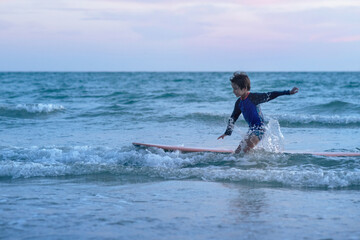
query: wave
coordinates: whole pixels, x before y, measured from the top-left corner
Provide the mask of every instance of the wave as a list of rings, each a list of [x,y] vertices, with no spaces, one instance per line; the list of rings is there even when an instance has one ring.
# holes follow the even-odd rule
[[[305,114],[284,114],[280,115],[274,115],[269,117],[279,120],[281,126],[286,127],[320,127],[341,128],[347,128],[360,127],[360,116],[347,116],[335,115],[327,116],[329,115]]]
[[[228,154],[206,153],[190,153],[184,154],[177,152],[165,152],[159,149],[143,149],[130,146],[119,148],[93,147],[87,146],[65,147],[33,147],[29,148],[7,147],[0,147],[0,179],[15,178],[74,176],[95,174],[107,174],[119,176],[135,176],[150,179],[162,179],[166,180],[179,179],[195,179],[203,181],[254,183],[293,187],[319,187],[323,188],[360,187],[360,164],[358,157],[336,158],[323,157],[300,154],[287,154],[258,151],[245,156]]]
[[[343,101],[335,100],[337,101],[332,101],[328,103],[320,104],[313,105],[299,110],[315,114],[340,114],[349,113],[351,114],[355,112],[360,112],[360,105]]]
[[[10,117],[17,118],[30,118],[38,116],[45,115],[65,110],[65,107],[61,105],[57,104],[19,104],[15,105],[0,105],[0,116]]]
[[[330,115],[308,114],[268,114],[264,115],[266,123],[272,120],[277,120],[282,127],[292,127],[297,128],[306,127],[329,128],[353,128],[360,127],[360,115]],[[210,113],[202,112],[196,112],[192,113],[186,114],[175,116],[177,115],[168,116],[164,118],[167,121],[188,121],[192,120],[198,122],[204,122],[208,124],[222,124],[226,125],[229,116],[225,114]],[[240,118],[236,121],[236,126],[247,127],[247,123],[243,119],[240,115]],[[150,120],[154,120],[151,117]]]

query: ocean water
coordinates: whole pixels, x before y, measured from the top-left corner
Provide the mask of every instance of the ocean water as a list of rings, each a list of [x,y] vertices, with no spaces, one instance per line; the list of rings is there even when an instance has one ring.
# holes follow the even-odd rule
[[[360,157],[333,157],[315,156],[301,152],[360,152],[360,72],[249,72],[253,92],[264,92],[290,89],[296,85],[300,90],[296,95],[279,97],[261,106],[266,122],[267,132],[261,143],[248,155],[166,152],[159,149],[133,147],[132,142],[227,149],[235,149],[248,128],[241,116],[232,136],[216,140],[224,131],[236,100],[229,82],[232,72],[98,72],[53,73],[49,72],[2,72],[0,78],[0,239],[306,239],[360,239]]]

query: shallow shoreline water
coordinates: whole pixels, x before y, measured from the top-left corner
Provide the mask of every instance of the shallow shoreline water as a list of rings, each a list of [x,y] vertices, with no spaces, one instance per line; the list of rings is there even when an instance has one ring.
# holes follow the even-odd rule
[[[2,230],[0,235],[2,239],[119,239],[234,239],[357,239],[360,235],[358,227],[360,196],[359,190],[290,189],[261,186],[249,186],[241,184],[194,181],[158,181],[121,184],[114,179],[108,179],[99,176],[64,179],[48,179],[14,180],[7,183],[1,182],[1,208],[2,216],[0,224]],[[18,191],[25,187],[29,190],[24,194]]]

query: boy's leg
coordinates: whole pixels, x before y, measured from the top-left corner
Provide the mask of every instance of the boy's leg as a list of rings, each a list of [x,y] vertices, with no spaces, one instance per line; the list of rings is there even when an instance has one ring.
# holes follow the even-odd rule
[[[249,135],[244,139],[241,141],[238,147],[235,151],[235,153],[240,153],[242,150],[245,154],[246,153],[252,149],[260,142],[260,138],[257,136],[252,134],[250,135]]]
[[[246,138],[246,142],[247,144],[243,150],[246,153],[255,147],[260,141],[259,137],[255,135],[251,135],[247,140]]]

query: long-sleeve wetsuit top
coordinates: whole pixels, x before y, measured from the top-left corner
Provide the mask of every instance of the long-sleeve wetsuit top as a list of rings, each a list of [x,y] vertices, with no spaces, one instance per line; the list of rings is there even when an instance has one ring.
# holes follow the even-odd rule
[[[243,100],[241,97],[236,101],[232,115],[229,119],[227,128],[224,135],[231,135],[234,127],[234,124],[242,112],[245,120],[248,124],[251,130],[263,130],[264,121],[262,113],[259,104],[269,101],[279,96],[284,95],[290,95],[290,91],[273,91],[275,92],[261,93],[249,93]]]

